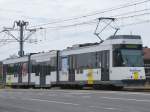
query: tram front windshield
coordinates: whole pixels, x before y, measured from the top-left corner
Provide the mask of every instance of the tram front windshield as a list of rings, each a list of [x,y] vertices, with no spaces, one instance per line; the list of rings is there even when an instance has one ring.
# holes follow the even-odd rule
[[[118,48],[114,50],[113,53],[113,62],[114,66],[121,67],[142,67],[144,66],[143,61],[142,53],[142,49],[137,49],[131,48],[133,49],[122,48]]]

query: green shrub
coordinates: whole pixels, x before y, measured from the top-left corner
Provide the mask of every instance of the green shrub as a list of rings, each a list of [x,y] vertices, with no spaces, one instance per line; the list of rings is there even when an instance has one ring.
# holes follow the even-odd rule
[[[2,75],[0,73],[0,83],[2,80]]]

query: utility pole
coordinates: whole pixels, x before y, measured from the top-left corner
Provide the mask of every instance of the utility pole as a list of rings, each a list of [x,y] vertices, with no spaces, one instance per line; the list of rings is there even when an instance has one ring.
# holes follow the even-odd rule
[[[4,27],[3,33],[4,32],[8,35],[12,37],[14,39],[19,43],[19,48],[18,55],[21,57],[25,56],[24,55],[24,42],[25,42],[39,29],[44,29],[42,28],[28,29],[27,30],[27,25],[28,27],[29,23],[22,20],[18,20],[20,21],[15,21],[13,27],[12,28],[8,28]],[[11,33],[13,31],[19,31],[19,38],[18,38]],[[26,36],[24,36],[25,32],[29,32],[30,33]]]
[[[21,21],[17,21],[19,22],[16,22],[17,26],[21,28],[19,29],[20,33],[20,51],[18,53],[20,57],[24,56],[24,49],[23,51],[24,43],[24,38],[23,34],[24,32],[24,26],[25,28],[28,24],[28,22]]]

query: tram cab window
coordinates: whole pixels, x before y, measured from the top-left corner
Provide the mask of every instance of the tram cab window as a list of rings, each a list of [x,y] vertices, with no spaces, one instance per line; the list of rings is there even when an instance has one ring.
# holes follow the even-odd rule
[[[143,55],[141,45],[136,45],[133,47],[132,45],[132,47],[128,45],[128,47],[127,47],[124,45],[121,46],[121,44],[119,47],[113,50],[113,66],[116,67],[142,67],[144,66],[143,57],[142,57]]]

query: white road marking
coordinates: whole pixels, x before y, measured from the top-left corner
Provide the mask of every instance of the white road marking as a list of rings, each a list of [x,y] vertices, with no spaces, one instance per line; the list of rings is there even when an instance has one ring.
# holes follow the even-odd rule
[[[145,100],[147,99],[142,100],[134,99],[123,98],[119,98],[107,97],[98,97],[104,99],[119,100],[126,101],[131,101],[144,102],[150,102],[150,100]]]
[[[110,110],[116,110],[118,109],[112,108],[105,108],[103,109]]]
[[[91,96],[82,96],[82,98],[91,98]]]
[[[65,94],[78,95],[82,95],[89,94],[93,94],[91,93],[79,92],[74,93],[76,92],[70,92],[68,93],[62,93]]]
[[[67,102],[55,101],[46,100],[38,99],[22,99],[25,100],[35,101],[46,102],[53,103],[62,104],[69,105],[78,106],[79,104]]]
[[[104,93],[113,94],[111,93],[116,94],[120,94],[127,95],[125,94],[130,95],[128,94],[135,95],[145,95],[150,96],[150,94],[148,93],[134,92],[120,91],[107,91],[99,90],[101,91],[96,90],[98,91],[88,90],[43,90],[45,89],[41,90],[37,90],[33,89],[27,90],[22,89],[24,90],[17,90],[17,94],[19,91],[21,95],[22,93],[20,92],[29,92],[27,91],[32,92],[51,92],[49,93],[53,92],[51,93],[56,92],[63,92],[63,94],[77,94],[75,95],[82,94],[97,94]],[[16,90],[4,90],[2,91],[3,93],[7,92],[8,93],[9,92],[16,93]]]
[[[78,91],[80,90],[74,92],[77,92],[75,94],[99,94],[103,93],[110,94],[115,94],[128,95],[139,95],[146,96],[150,96],[150,93],[139,92],[135,92],[121,91],[105,91],[101,90],[99,91],[85,90]],[[67,93],[69,94],[73,94],[74,93]]]
[[[48,94],[48,96],[58,96],[55,94]]]
[[[113,110],[122,111],[122,110],[118,108],[106,107],[102,106],[104,107],[100,106],[87,106],[90,108],[94,108],[107,110]]]
[[[7,98],[12,99],[16,99],[16,97],[10,96]]]
[[[107,91],[99,90],[95,91],[91,90],[70,90],[72,91],[68,90],[48,90],[51,92],[65,92],[62,94],[73,94],[77,95],[82,94],[97,94],[104,93],[108,94],[106,93],[111,94],[117,94],[130,95],[130,94],[133,95],[145,95],[150,96],[150,94],[149,93],[135,92],[121,91]]]
[[[141,95],[150,96],[150,94],[149,93],[145,93],[135,92],[125,92],[127,91],[123,92],[122,91],[116,92],[118,91],[114,92],[109,91],[107,92],[101,92],[104,93],[110,93],[111,94],[112,93],[117,94],[130,95]]]
[[[43,93],[38,93],[35,95],[40,95],[40,96],[45,94]]]
[[[91,108],[99,108],[96,106],[90,105],[92,106],[88,106]]]
[[[66,94],[68,95],[65,94],[62,96],[67,97],[75,97],[72,95]]]
[[[73,103],[67,102],[58,101],[50,100],[34,99],[32,98],[18,98],[21,100],[33,101],[44,102],[53,103],[60,104],[69,105],[78,106],[82,106],[82,104]],[[109,107],[105,106],[107,107],[101,106],[96,106],[93,105],[89,106],[86,107],[90,108],[96,108],[101,109],[108,110],[112,111],[111,110],[123,111],[121,109],[112,107]],[[7,97],[8,98],[19,99],[16,97]],[[101,97],[104,98],[108,99],[109,98],[110,100],[110,97]],[[87,97],[86,95],[85,97]],[[115,99],[114,97],[113,99]],[[0,94],[0,96],[1,96],[1,95]],[[88,97],[89,97],[89,96],[88,95]],[[117,97],[117,99],[118,99],[118,98]],[[133,100],[133,99],[132,98],[132,100]],[[5,97],[5,98],[6,98],[6,97]]]

